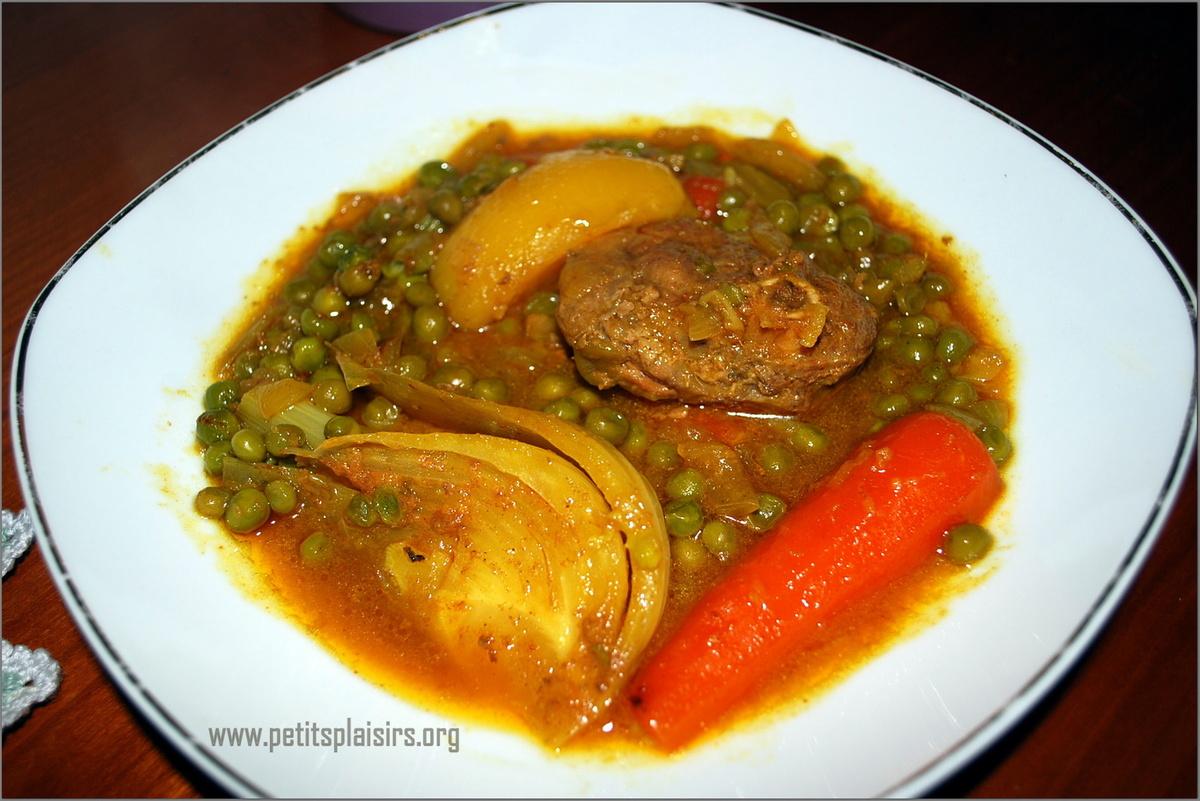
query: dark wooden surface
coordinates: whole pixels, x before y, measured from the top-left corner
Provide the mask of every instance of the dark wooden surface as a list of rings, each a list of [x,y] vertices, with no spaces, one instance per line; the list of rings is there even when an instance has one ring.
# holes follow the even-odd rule
[[[3,5],[3,230],[4,508],[23,507],[12,461],[7,400],[13,344],[23,316],[48,277],[106,220],[161,174],[243,118],[308,81],[396,37],[357,26],[326,5],[70,6]],[[882,6],[774,5],[770,9],[846,37],[924,69],[1012,114],[1082,161],[1128,201],[1160,235],[1194,283],[1196,264],[1196,6],[1037,5]],[[945,796],[1197,796],[1196,634],[1196,484],[1194,463],[1176,507],[1142,574],[1098,642],[1058,688],[1007,736],[938,791]],[[3,736],[4,796],[191,796],[223,793],[176,754],[120,696],[88,650],[58,597],[36,547],[3,583],[3,631],[7,640],[50,649],[64,667],[59,697]],[[697,44],[717,57],[697,59],[697,80],[737,52],[722,54],[719,42]],[[805,76],[775,75],[763,80],[805,80]]]

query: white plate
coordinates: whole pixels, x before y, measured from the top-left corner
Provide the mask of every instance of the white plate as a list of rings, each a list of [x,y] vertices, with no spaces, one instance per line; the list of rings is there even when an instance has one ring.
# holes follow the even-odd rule
[[[495,11],[383,49],[291,95],[217,140],[144,192],[87,243],[39,296],[20,335],[12,384],[17,463],[43,551],[72,614],[115,681],[175,745],[235,793],[292,795],[917,795],[948,776],[1018,719],[1070,666],[1109,616],[1152,546],[1193,447],[1195,424],[1194,296],[1170,255],[1132,210],[1070,157],[987,105],[874,53],[819,33],[727,6],[534,5]],[[866,168],[972,252],[1019,353],[1017,448],[1006,505],[996,519],[1002,544],[991,578],[953,603],[946,618],[872,662],[800,715],[730,736],[673,760],[644,767],[548,758],[522,739],[467,723],[456,754],[435,748],[279,749],[213,746],[209,727],[366,724],[449,725],[363,682],[293,626],[245,598],[180,524],[201,477],[190,443],[205,376],[205,346],[240,303],[247,279],[302,223],[319,217],[339,190],[376,185],[446,151],[473,122],[504,116],[525,125],[612,121],[636,112],[679,123],[707,119],[704,109],[734,109],[726,124],[745,134],[763,134],[778,117],[791,117],[810,143]],[[718,39],[738,54],[698,88],[690,42]],[[785,74],[836,74],[838,82],[771,83],[757,79],[780,69]],[[119,308],[97,338],[90,307]],[[844,102],[869,86],[872,107]],[[1136,339],[1109,320],[1137,320]],[[437,84],[412,78],[437,71]]]

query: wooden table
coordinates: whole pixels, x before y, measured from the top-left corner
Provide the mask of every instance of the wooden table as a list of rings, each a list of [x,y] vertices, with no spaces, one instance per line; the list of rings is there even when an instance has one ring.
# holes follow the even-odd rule
[[[80,244],[143,188],[208,141],[279,96],[396,37],[357,26],[326,5],[81,6],[3,5],[3,176],[4,508],[23,507],[11,457],[7,382],[16,332],[36,293]],[[1131,204],[1162,238],[1194,281],[1196,265],[1196,6],[968,6],[772,6],[773,10],[860,42],[932,73],[1014,115],[1082,161]],[[1196,796],[1196,494],[1194,464],[1180,499],[1146,567],[1114,619],[1077,669],[1011,733],[942,788],[942,794],[984,796]],[[57,698],[3,737],[3,795],[187,796],[223,793],[184,760],[118,695],[72,624],[36,548],[3,583],[3,628],[7,640],[49,649],[63,665],[64,680]],[[719,54],[720,43],[698,43],[698,49],[718,52],[696,59],[697,78],[737,53]]]

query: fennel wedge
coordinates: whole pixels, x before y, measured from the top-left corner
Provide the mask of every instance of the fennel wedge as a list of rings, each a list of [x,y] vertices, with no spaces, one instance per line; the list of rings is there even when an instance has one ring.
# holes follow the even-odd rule
[[[311,457],[363,493],[396,488],[411,522],[407,538],[386,546],[384,565],[394,585],[429,627],[429,635],[465,670],[500,673],[516,704],[553,743],[564,740],[595,718],[610,703],[614,687],[608,655],[618,640],[629,597],[627,558],[621,535],[610,519],[610,506],[582,471],[555,453],[519,441],[477,434],[388,432],[328,439]]]
[[[596,569],[565,571],[583,597],[605,594],[608,559],[596,555],[616,552],[628,586],[619,604],[597,605],[604,634],[593,636],[589,645],[603,672],[591,677],[579,659],[565,666],[566,683],[556,683],[555,694],[571,683],[580,703],[566,703],[561,696],[553,703],[571,708],[573,721],[554,725],[554,738],[564,740],[596,718],[623,686],[658,625],[667,597],[669,546],[659,502],[646,480],[614,447],[580,428],[543,413],[450,394],[386,370],[364,367],[343,354],[339,360],[349,388],[369,385],[412,417],[453,433],[414,435],[392,433],[343,437],[326,441],[314,455],[350,483],[368,490],[383,464],[396,458],[382,455],[383,449],[436,451],[445,466],[452,455],[471,462],[479,481],[486,481],[479,465],[487,465],[531,494],[522,498],[541,501],[553,515],[569,524],[580,555],[570,563],[600,565]],[[499,548],[524,547],[531,536],[514,531],[515,543],[490,535],[485,538]],[[501,528],[499,508],[490,517],[479,508],[473,514],[482,524]],[[551,548],[545,532],[539,531],[537,548]],[[544,522],[522,529],[527,531],[549,528]],[[486,492],[470,492],[473,504]],[[511,581],[518,582],[523,572],[516,570]],[[445,468],[437,482],[454,471]],[[360,449],[352,457],[346,448]],[[472,530],[471,538],[485,536]]]

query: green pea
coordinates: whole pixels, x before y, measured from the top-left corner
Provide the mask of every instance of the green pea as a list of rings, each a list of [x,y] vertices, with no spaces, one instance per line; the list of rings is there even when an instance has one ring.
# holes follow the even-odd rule
[[[676,500],[664,506],[664,519],[669,533],[676,537],[692,537],[701,530],[703,523],[703,513],[698,503],[693,500]]]
[[[403,278],[406,274],[406,265],[401,261],[392,261],[384,264],[381,269],[383,280],[394,282]]]
[[[948,364],[953,365],[962,361],[973,346],[974,341],[970,334],[958,327],[951,327],[943,330],[937,341],[936,350],[937,357]]]
[[[221,380],[210,385],[205,392],[203,402],[205,410],[211,412],[226,409],[239,398],[241,394],[239,384],[230,380]]]
[[[935,384],[938,384],[950,377],[950,373],[945,364],[939,361],[933,361],[923,368],[921,372],[922,380]]]
[[[370,293],[381,278],[381,271],[378,265],[369,261],[361,261],[338,271],[336,279],[338,287],[345,296],[352,298],[361,297]]]
[[[931,337],[937,334],[939,329],[939,323],[931,317],[921,314],[903,318],[902,323],[902,329],[904,333],[914,336],[926,336]]]
[[[692,142],[684,150],[685,157],[690,160],[702,162],[708,162],[712,161],[717,157],[718,153],[716,146],[708,142]]]
[[[458,189],[463,199],[476,197],[486,192],[493,181],[492,177],[477,170],[464,176],[459,183]]]
[[[974,564],[982,559],[992,548],[994,541],[993,535],[985,528],[976,524],[966,523],[954,527],[946,533],[941,551],[944,557],[955,564],[966,565]]]
[[[602,400],[598,393],[585,387],[581,387],[573,390],[569,396],[585,413],[601,405]]]
[[[485,378],[476,382],[472,388],[472,394],[477,398],[495,403],[505,403],[509,397],[509,388],[505,381],[499,378]]]
[[[716,204],[718,209],[728,212],[739,208],[743,206],[747,199],[747,194],[742,190],[736,187],[728,187],[720,193]]]
[[[235,457],[247,462],[259,462],[266,458],[267,452],[263,435],[253,428],[242,428],[233,435],[230,441],[231,451]]]
[[[348,302],[345,296],[337,287],[326,285],[318,289],[314,294],[311,303],[311,308],[317,313],[327,317],[335,316],[346,309]]]
[[[452,225],[458,223],[463,215],[463,204],[460,198],[452,191],[442,189],[435,193],[430,200],[429,208],[432,213],[445,223]]]
[[[295,342],[292,347],[291,362],[294,369],[300,372],[311,372],[321,366],[325,361],[327,352],[325,346],[321,340],[315,337],[303,337]]]
[[[372,497],[372,502],[376,512],[382,522],[389,525],[397,521],[400,517],[399,501],[394,493],[388,489],[381,487],[375,490]]]
[[[985,425],[976,430],[977,435],[984,444],[989,454],[997,465],[1002,465],[1010,458],[1012,451],[1011,442],[1003,430],[999,426]]]
[[[914,384],[908,388],[906,393],[909,399],[915,404],[922,404],[927,403],[935,397],[936,391],[933,385],[923,383]]]
[[[857,217],[866,218],[869,222],[871,219],[871,213],[866,207],[858,203],[850,203],[838,209],[837,213],[840,221],[844,223],[851,218]]]
[[[676,538],[671,541],[672,560],[681,570],[690,571],[697,570],[707,563],[709,556],[707,550],[699,541],[689,538]]]
[[[311,280],[307,278],[299,278],[288,283],[284,289],[284,293],[289,302],[301,306],[305,306],[310,302],[316,287],[315,283]]]
[[[219,442],[207,447],[204,451],[202,456],[202,460],[206,473],[213,475],[217,475],[221,474],[225,457],[230,451],[232,446],[227,442]]]
[[[878,271],[881,276],[892,279],[902,285],[916,284],[925,273],[928,265],[926,259],[918,254],[904,254],[906,255],[888,256],[878,259]]]
[[[357,494],[348,502],[345,512],[347,519],[356,526],[367,527],[375,523],[378,518],[378,513],[371,501],[362,494]]]
[[[845,171],[845,165],[841,160],[834,156],[827,155],[820,158],[817,164],[818,170],[827,176],[831,177],[836,175]]]
[[[668,496],[673,499],[697,500],[702,497],[704,490],[704,482],[703,477],[696,469],[686,468],[673,474],[666,482],[665,489]]]
[[[550,292],[538,292],[531,296],[525,307],[526,314],[544,314],[550,316],[554,316],[558,307],[559,299],[557,294]]]
[[[426,282],[417,282],[408,287],[404,292],[404,299],[411,305],[415,307],[428,306],[432,306],[436,304],[438,299],[436,291],[431,285]]]
[[[646,456],[647,465],[660,470],[670,470],[680,466],[681,460],[676,445],[670,441],[660,440],[649,446]]]
[[[520,325],[515,317],[506,317],[495,324],[494,329],[497,333],[507,337],[512,337],[520,333]]]
[[[726,231],[731,233],[742,232],[748,230],[751,218],[749,210],[744,208],[735,208],[728,212],[727,216],[722,220],[722,228]]]
[[[336,261],[330,265],[326,265],[319,257],[315,256],[306,264],[306,272],[308,279],[312,281],[316,285],[322,284],[332,277],[336,268]]]
[[[983,399],[974,404],[971,408],[971,412],[988,426],[1002,429],[1008,425],[1010,417],[1010,412],[1007,404],[1003,401],[996,399]]]
[[[774,225],[782,231],[790,235],[800,227],[801,219],[800,212],[795,203],[789,200],[782,199],[772,202],[767,208],[767,216]]]
[[[832,207],[824,202],[800,206],[801,216],[800,233],[806,236],[831,236],[837,233],[840,222]],[[834,239],[836,243],[840,246],[840,242]]]
[[[828,444],[828,437],[821,429],[808,423],[798,422],[793,425],[789,434],[789,440],[793,446],[805,453],[816,454],[823,452]]]
[[[759,453],[759,463],[766,472],[778,475],[786,472],[794,466],[794,456],[791,450],[781,443],[771,443],[762,447]]]
[[[848,173],[841,173],[830,178],[824,188],[824,195],[830,202],[838,206],[842,206],[854,201],[860,197],[862,190],[861,182],[854,176]]]
[[[614,409],[606,407],[598,407],[588,411],[584,425],[590,433],[615,445],[619,445],[624,441],[630,430],[630,424],[625,415]]]
[[[355,243],[354,238],[351,234],[345,231],[334,231],[327,235],[317,251],[317,258],[320,263],[327,268],[335,268],[340,262],[343,256],[347,254]]]
[[[429,188],[437,188],[441,186],[447,181],[455,177],[455,170],[451,165],[443,161],[434,160],[423,164],[418,171],[418,181],[420,185]]]
[[[412,318],[412,329],[414,337],[420,342],[428,344],[433,344],[444,338],[449,330],[449,322],[444,311],[439,306],[431,305],[417,307],[414,311]]]
[[[551,414],[567,422],[577,423],[581,420],[583,413],[582,409],[576,401],[570,398],[565,397],[554,400],[542,408],[543,413]]]
[[[306,447],[307,443],[304,432],[298,426],[284,423],[273,426],[264,437],[264,442],[267,453],[274,457],[283,457],[287,451]]]
[[[557,373],[547,373],[540,376],[533,385],[532,393],[535,400],[544,403],[568,396],[575,387],[574,381],[570,377]]]
[[[927,298],[924,292],[918,285],[903,285],[895,289],[894,297],[897,309],[906,315],[919,314],[925,306]]]
[[[893,357],[903,364],[923,365],[931,363],[934,355],[934,346],[927,338],[916,336],[905,336],[898,340],[892,351]]]
[[[902,234],[894,233],[889,233],[882,238],[880,244],[880,248],[885,254],[894,255],[898,255],[906,253],[911,250],[911,242],[908,237]]]
[[[909,399],[903,394],[888,394],[880,397],[873,404],[873,412],[880,417],[887,419],[893,419],[902,416],[909,411],[911,405]]]
[[[886,306],[891,300],[895,291],[895,283],[892,279],[877,277],[873,277],[868,275],[859,290],[861,295],[879,309]]]
[[[940,384],[936,397],[938,403],[944,404],[960,408],[970,407],[977,399],[977,392],[970,383],[959,379],[950,379]]]
[[[270,505],[263,491],[250,487],[239,490],[230,497],[224,511],[224,519],[228,527],[238,533],[247,533],[260,527],[268,519],[270,512]]]
[[[363,408],[362,417],[363,422],[369,429],[376,430],[387,428],[393,425],[399,420],[400,410],[396,405],[386,398],[378,396],[368,402]]]
[[[310,382],[314,384],[322,381],[333,380],[339,380],[344,382],[343,374],[339,366],[332,364],[325,364],[313,371],[310,376]]]
[[[725,556],[732,552],[736,544],[736,537],[733,527],[727,522],[720,520],[714,520],[705,524],[701,532],[701,541],[710,552],[718,556]]]
[[[384,200],[375,206],[368,215],[366,223],[368,229],[377,233],[384,233],[393,231],[398,227],[401,209],[401,204],[393,200]]]
[[[287,354],[296,339],[295,332],[286,329],[282,327],[276,327],[267,331],[263,339],[263,343],[269,350],[273,354]]]
[[[303,540],[299,549],[302,561],[309,566],[325,563],[330,558],[332,551],[332,543],[325,532],[315,532]]]
[[[292,484],[284,480],[274,480],[267,483],[263,491],[272,511],[278,514],[287,514],[293,511],[297,504],[297,490]]]
[[[237,379],[246,379],[252,377],[258,366],[258,354],[251,352],[243,352],[236,357],[233,364],[233,370],[234,374]]]
[[[926,273],[922,281],[922,287],[930,298],[939,299],[943,298],[950,294],[953,290],[953,284],[947,276],[937,273]]]
[[[352,394],[343,380],[339,379],[329,379],[315,384],[310,397],[312,403],[320,409],[333,415],[343,415],[351,409],[353,402]]]
[[[300,314],[301,330],[306,336],[313,337],[326,341],[334,339],[338,335],[339,329],[336,320],[318,315],[312,308],[306,308]]]
[[[449,363],[443,365],[436,370],[430,378],[429,383],[442,388],[463,392],[470,391],[475,381],[474,373],[464,366]]]
[[[335,415],[328,420],[325,425],[323,431],[325,437],[330,438],[355,434],[358,430],[358,425],[354,418],[346,415]]]
[[[198,416],[196,424],[196,436],[204,445],[208,446],[221,442],[227,442],[240,427],[240,423],[235,415],[227,409],[221,409],[216,411],[207,411]]]
[[[640,421],[634,421],[630,423],[629,431],[621,447],[623,453],[628,457],[634,459],[638,458],[647,451],[648,443],[648,434],[645,425]]]
[[[361,310],[352,312],[349,325],[349,331],[354,332],[368,330],[374,331],[376,327],[374,319],[369,311]]]
[[[869,218],[861,216],[850,216],[842,222],[839,229],[839,239],[843,246],[849,249],[861,249],[869,247],[873,243],[875,236],[874,226]]]
[[[419,276],[428,273],[432,268],[435,261],[435,257],[433,253],[429,252],[419,253],[412,263],[411,270],[415,276]]]
[[[773,527],[783,515],[787,508],[785,502],[775,495],[765,493],[758,495],[758,509],[749,516],[748,522],[751,527],[760,532],[766,531]]]
[[[224,513],[231,494],[230,492],[222,487],[210,486],[200,490],[194,498],[194,508],[202,516],[213,519],[221,517]]]

